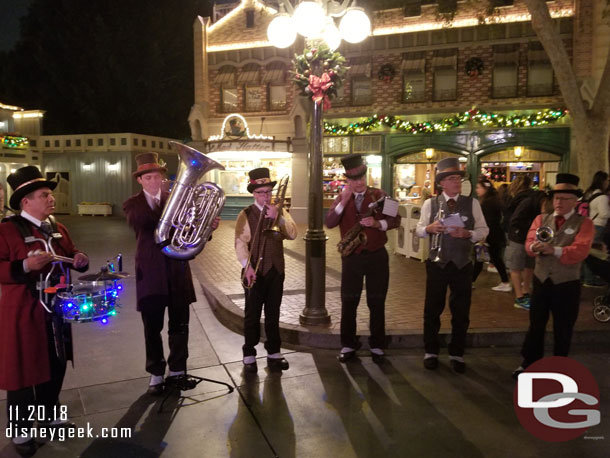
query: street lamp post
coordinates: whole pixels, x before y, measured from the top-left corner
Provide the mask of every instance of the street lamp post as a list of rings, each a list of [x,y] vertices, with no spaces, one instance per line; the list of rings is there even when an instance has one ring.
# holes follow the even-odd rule
[[[371,27],[370,21],[364,10],[355,6],[355,0],[328,0],[302,1],[295,7],[287,0],[280,0],[280,10],[270,23],[267,32],[269,40],[277,48],[285,48],[294,43],[298,32],[308,40],[323,40],[332,52],[339,46],[342,39],[352,43],[358,43],[370,35]],[[323,228],[323,169],[322,146],[323,126],[322,122],[324,102],[327,98],[325,93],[318,88],[313,98],[310,126],[309,173],[308,229],[304,238],[306,242],[306,304],[299,318],[302,325],[323,325],[331,323],[325,305],[326,235]],[[319,78],[324,69],[312,69],[312,75]],[[335,19],[339,19],[339,28],[335,23]]]

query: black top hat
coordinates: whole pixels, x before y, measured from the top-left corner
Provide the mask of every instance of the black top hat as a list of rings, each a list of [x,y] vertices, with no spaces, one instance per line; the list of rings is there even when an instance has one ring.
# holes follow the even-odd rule
[[[556,183],[553,189],[549,191],[549,195],[552,196],[556,193],[564,193],[576,195],[577,197],[581,197],[583,194],[582,190],[578,189],[579,177],[576,175],[568,173],[558,173],[556,177]]]
[[[19,204],[26,195],[40,188],[47,187],[53,190],[57,186],[57,182],[46,180],[40,171],[36,166],[27,166],[19,169],[12,173],[7,177],[7,181],[11,187],[13,191],[9,202],[10,206],[13,210],[19,210],[20,208]]]
[[[132,174],[136,178],[146,173],[155,172],[166,172],[167,168],[163,164],[159,163],[158,158],[158,154],[155,152],[147,152],[137,155],[135,158],[137,165],[137,170]]]
[[[438,183],[445,178],[452,175],[458,175],[463,177],[466,173],[460,169],[459,159],[455,157],[449,157],[443,159],[437,163],[436,168],[437,166],[436,182]]]
[[[247,187],[248,192],[252,193],[256,189],[263,186],[269,186],[272,188],[276,185],[277,181],[271,181],[269,169],[264,167],[251,170],[249,174],[250,181]]]
[[[365,175],[367,171],[367,167],[364,163],[361,155],[356,153],[355,153],[347,155],[341,159],[341,161],[345,169],[345,177],[352,179],[357,179]]]

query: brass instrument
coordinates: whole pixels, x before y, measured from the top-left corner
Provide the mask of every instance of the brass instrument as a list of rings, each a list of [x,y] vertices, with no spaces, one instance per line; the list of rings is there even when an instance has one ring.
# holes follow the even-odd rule
[[[536,230],[536,234],[535,235],[537,240],[543,243],[552,243],[552,242],[554,238],[554,233],[553,229],[549,226],[541,226]]]
[[[279,224],[285,199],[289,178],[286,174],[279,182],[273,204],[278,206],[278,212],[276,216],[273,220],[266,221],[267,211],[267,206],[263,207],[258,220],[257,225],[250,244],[251,249],[248,259],[241,276],[241,282],[245,289],[250,289],[254,286],[255,280],[250,284],[247,283],[246,277],[246,273],[249,266],[253,265],[252,257],[252,253],[255,247],[260,243],[261,245],[258,250],[258,258],[253,268],[256,275],[264,257],[264,252],[266,244],[267,238],[274,240],[281,241],[285,239]],[[262,235],[262,243],[260,238]]]
[[[365,227],[360,224],[360,220],[354,225],[352,226],[337,245],[337,249],[343,258],[344,257],[348,256],[354,252],[360,245],[366,244],[367,240],[366,234],[364,230]],[[361,219],[372,216],[379,206],[379,204],[385,200],[386,196],[383,196],[379,199],[369,204],[368,211],[362,215]]]
[[[430,247],[430,251],[435,253],[433,258],[431,258],[431,262],[441,262],[441,250],[442,252],[441,238],[443,233],[433,233],[431,244]],[[444,217],[444,211],[439,202],[439,209],[435,217],[435,221],[442,221]]]
[[[289,180],[289,176],[285,175],[279,182],[275,198],[273,204],[278,207],[277,215],[268,228],[263,229],[264,237],[269,237],[275,240],[281,241],[285,239],[285,237],[281,230],[279,223],[282,216],[282,212]]]
[[[202,251],[212,232],[211,224],[220,213],[226,198],[222,189],[214,183],[208,182],[196,184],[204,174],[213,169],[219,169],[224,170],[224,166],[200,152],[186,145],[171,141],[170,143],[177,149],[180,159],[176,181],[164,208],[159,222],[155,231],[155,242],[161,246],[164,254],[174,259],[187,260],[192,259]]]

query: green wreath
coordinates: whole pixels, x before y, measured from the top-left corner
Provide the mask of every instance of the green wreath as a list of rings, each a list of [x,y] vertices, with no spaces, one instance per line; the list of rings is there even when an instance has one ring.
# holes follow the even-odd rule
[[[396,72],[394,68],[390,63],[382,65],[378,73],[378,78],[379,80],[383,80],[384,82],[388,82],[392,81],[394,77]]]
[[[472,78],[475,78],[482,74],[484,67],[483,61],[477,57],[473,57],[466,62],[465,67],[465,74]]]
[[[306,48],[301,55],[295,55],[293,62],[293,81],[299,91],[300,95],[306,96],[310,96],[315,92],[310,85],[310,76],[314,76],[326,82],[323,91],[324,97],[332,97],[337,95],[337,89],[341,87],[344,75],[349,68],[345,66],[345,59],[339,52],[333,51],[323,42],[318,42]]]

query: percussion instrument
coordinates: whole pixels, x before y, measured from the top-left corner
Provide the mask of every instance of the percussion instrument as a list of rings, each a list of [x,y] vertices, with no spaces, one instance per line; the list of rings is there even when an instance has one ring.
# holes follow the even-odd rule
[[[120,306],[118,296],[123,286],[115,280],[111,281],[82,281],[82,280],[72,286],[71,290],[58,292],[56,295],[56,310],[67,321],[78,322],[101,321],[106,324],[108,317],[116,315],[116,308]]]

